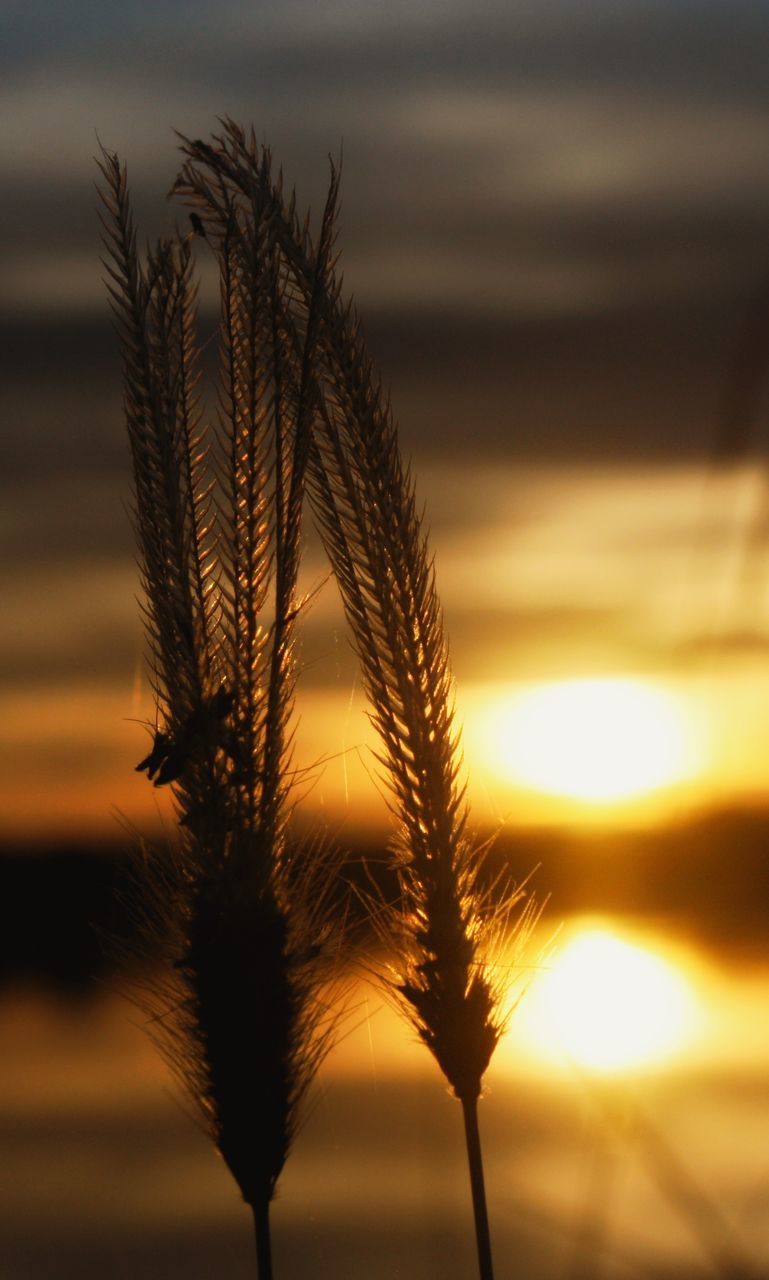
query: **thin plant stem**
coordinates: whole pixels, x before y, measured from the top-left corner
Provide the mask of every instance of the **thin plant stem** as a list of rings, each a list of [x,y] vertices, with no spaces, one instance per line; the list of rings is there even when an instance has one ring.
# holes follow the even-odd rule
[[[331,253],[338,176],[333,166],[328,206],[318,251],[270,174],[269,153],[229,118],[212,144],[180,138],[185,162],[173,190],[190,205],[212,243],[220,243],[230,224],[227,210],[247,205],[268,229],[279,264],[278,328],[286,334],[286,367],[293,399],[309,406],[312,420],[306,452],[308,493],[338,583],[380,740],[377,758],[396,824],[391,847],[400,890],[393,904],[376,897],[369,902],[373,926],[393,957],[382,976],[386,991],[407,1015],[463,1105],[482,1280],[493,1280],[477,1116],[477,1102],[484,1075],[506,1023],[510,1004],[508,972],[494,967],[505,933],[513,933],[517,953],[538,915],[523,886],[492,879],[484,855],[467,831],[468,818],[448,650],[432,561],[409,468],[402,459],[390,404],[364,346],[355,310],[341,298],[342,281]],[[305,441],[303,413],[295,416],[297,441]],[[236,257],[247,263],[249,245],[236,243]],[[514,929],[510,929],[513,909],[524,901]]]
[[[105,272],[123,353],[126,417],[134,471],[134,505],[156,712],[153,747],[137,767],[156,786],[172,786],[179,816],[179,843],[166,859],[144,852],[126,892],[154,965],[143,1000],[158,1040],[199,1111],[255,1219],[258,1280],[273,1280],[268,1208],[295,1134],[299,1107],[328,1046],[335,1016],[324,988],[335,975],[339,924],[333,903],[334,871],[323,840],[301,842],[288,829],[293,781],[290,765],[295,680],[294,624],[305,602],[297,597],[302,506],[311,436],[309,381],[317,323],[313,305],[292,293],[266,210],[223,193],[222,224],[208,242],[219,264],[222,308],[218,422],[206,427],[197,391],[201,354],[196,328],[192,233],[159,242],[140,263],[125,169],[115,154],[101,152]],[[323,279],[334,225],[335,185],[327,205],[315,264]],[[286,382],[284,346],[289,319],[300,334],[297,375]],[[260,179],[270,187],[269,156],[261,157]]]
[[[255,1230],[257,1266],[257,1272],[259,1280],[272,1280],[273,1275],[269,1215],[269,1201],[266,1197],[252,1206]]]
[[[492,1258],[482,1156],[478,1123],[477,1097],[466,1097],[461,1100],[463,1113],[470,1180],[471,1186],[478,1259],[480,1280],[493,1280]]]

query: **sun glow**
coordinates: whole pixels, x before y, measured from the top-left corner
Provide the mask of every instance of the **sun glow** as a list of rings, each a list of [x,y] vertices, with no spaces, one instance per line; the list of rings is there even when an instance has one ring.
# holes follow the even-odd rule
[[[520,1010],[525,1040],[547,1055],[564,1055],[586,1068],[607,1073],[634,1067],[667,1056],[686,1041],[693,1029],[695,1018],[694,997],[682,974],[664,958],[601,927],[581,930],[557,952],[553,962],[529,990]]]
[[[696,758],[684,713],[674,697],[657,686],[630,678],[600,678],[569,680],[531,688],[507,698],[489,714],[490,762],[497,773],[538,791],[561,795],[589,803],[608,804],[638,796],[679,780],[692,772]]]

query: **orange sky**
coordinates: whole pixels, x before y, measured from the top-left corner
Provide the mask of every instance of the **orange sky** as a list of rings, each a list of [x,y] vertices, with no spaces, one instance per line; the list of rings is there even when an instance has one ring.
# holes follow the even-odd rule
[[[3,46],[0,273],[0,418],[10,435],[0,482],[4,583],[0,638],[0,838],[116,834],[115,806],[136,824],[153,823],[158,795],[133,771],[153,709],[140,697],[142,648],[127,501],[130,490],[117,350],[102,284],[92,158],[100,140],[128,161],[141,237],[166,233],[183,214],[164,198],[178,165],[173,128],[205,137],[223,112],[254,126],[316,213],[327,179],[327,154],[344,152],[340,238],[346,287],[355,293],[425,503],[457,680],[457,702],[476,821],[595,820],[598,811],[525,788],[489,751],[517,694],[532,685],[588,677],[641,678],[681,700],[685,732],[697,739],[687,775],[652,801],[606,809],[606,816],[648,820],[679,808],[765,793],[769,757],[766,497],[759,423],[767,408],[761,282],[769,278],[769,112],[765,68],[767,9],[751,0],[702,6],[696,24],[682,5],[528,4],[281,4],[223,0],[214,19],[207,3],[138,5],[98,6],[75,0],[40,19],[33,6],[13,5]],[[338,820],[383,814],[360,745],[370,741],[362,696],[330,583],[305,624],[298,763],[328,758],[305,804]],[[207,325],[217,293],[205,247],[198,246]],[[751,315],[751,368],[734,361]],[[311,545],[306,579],[316,583],[327,571]],[[719,474],[712,459],[728,443],[731,469]]]
[[[761,645],[763,552],[750,552],[748,508],[758,477],[749,469],[715,480],[698,467],[598,468],[456,468],[425,465],[419,472],[457,679],[457,704],[475,819],[482,826],[489,822],[651,820],[695,806],[761,794],[769,776],[769,665]],[[141,722],[153,716],[142,665],[135,568],[127,559],[116,565],[87,564],[75,578],[31,574],[5,618],[26,653],[37,656],[46,681],[21,684],[5,696],[4,733],[9,753],[0,778],[0,831],[6,836],[117,834],[115,808],[140,826],[154,823],[165,798],[132,771],[147,742]],[[672,697],[687,746],[679,778],[631,801],[592,805],[569,799],[529,786],[499,751],[522,691],[562,680],[623,676]],[[384,806],[376,791],[365,702],[332,581],[314,542],[303,570],[307,585],[323,584],[306,620],[301,650],[305,669],[298,693],[297,767],[315,766],[303,810],[326,815],[333,822],[383,820]],[[94,632],[110,626],[125,639],[113,669],[55,673],[62,655],[90,649]],[[620,724],[615,750],[629,750]],[[595,749],[586,725],[582,751]]]

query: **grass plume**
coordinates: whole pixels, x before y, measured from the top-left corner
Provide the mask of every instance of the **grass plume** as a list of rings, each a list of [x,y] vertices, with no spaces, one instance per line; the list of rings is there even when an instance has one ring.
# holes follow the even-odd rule
[[[139,550],[149,662],[159,721],[149,753],[139,766],[156,785],[171,784],[178,808],[181,849],[167,869],[150,859],[140,874],[137,905],[150,939],[166,943],[168,974],[149,994],[157,1035],[191,1094],[254,1216],[260,1280],[272,1276],[268,1210],[294,1134],[299,1105],[326,1049],[333,1025],[321,997],[333,959],[330,856],[320,847],[293,845],[286,830],[291,808],[291,719],[295,674],[292,637],[303,602],[296,597],[301,515],[310,446],[311,378],[318,329],[316,309],[296,293],[268,210],[222,187],[219,231],[208,236],[219,265],[221,288],[219,408],[215,429],[202,429],[191,234],[161,241],[139,260],[125,171],[116,156],[104,150],[100,163],[106,273],[123,355],[125,413],[134,473],[134,520]],[[332,190],[320,235],[314,271],[322,277],[333,240],[334,194]],[[263,154],[260,181],[271,183],[269,157]]]
[[[175,188],[215,242],[225,236],[230,205],[248,200],[254,216],[270,225],[287,280],[285,296],[297,296],[318,327],[308,374],[313,403],[313,435],[309,450],[309,487],[318,523],[339,585],[381,744],[378,757],[395,821],[393,843],[401,900],[376,910],[378,928],[389,937],[394,968],[388,984],[463,1105],[481,1277],[490,1280],[492,1267],[477,1117],[482,1080],[505,1024],[504,987],[493,964],[502,925],[511,924],[514,907],[523,902],[517,925],[519,943],[534,921],[534,909],[519,887],[508,886],[501,909],[498,890],[493,907],[484,877],[483,856],[470,837],[453,708],[453,687],[443,621],[427,539],[419,517],[413,481],[402,461],[394,417],[365,345],[353,306],[341,300],[341,283],[322,238],[316,249],[279,184],[271,181],[266,152],[234,122],[225,119],[221,133],[208,142],[181,138],[185,161]],[[307,362],[300,362],[301,333],[289,317],[294,386],[308,387]],[[332,165],[331,199],[335,204],[337,175]]]

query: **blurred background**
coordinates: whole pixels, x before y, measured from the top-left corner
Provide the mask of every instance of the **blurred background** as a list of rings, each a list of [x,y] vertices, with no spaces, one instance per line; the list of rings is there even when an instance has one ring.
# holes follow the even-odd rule
[[[182,1104],[100,940],[121,923],[114,881],[138,835],[163,842],[173,834],[167,798],[134,772],[154,717],[143,668],[118,354],[103,291],[94,179],[99,140],[126,160],[142,236],[160,235],[185,217],[164,198],[178,167],[173,129],[205,138],[227,112],[271,145],[302,205],[321,208],[330,154],[344,153],[341,230],[344,272],[392,399],[423,502],[452,651],[473,824],[480,840],[496,832],[495,856],[550,901],[524,974],[533,980],[491,1068],[482,1114],[498,1277],[762,1275],[769,1271],[769,875],[769,650],[766,432],[769,389],[769,14],[757,0],[509,0],[311,3],[307,0],[24,3],[6,0],[0,15],[0,317],[4,595],[0,631],[0,1149],[1,1279],[249,1276],[251,1233],[233,1186]],[[473,1267],[459,1116],[431,1063],[370,987],[359,987],[348,1034],[323,1068],[321,1096],[297,1142],[274,1214],[280,1276],[466,1277]],[[354,853],[382,849],[388,829],[360,684],[322,552],[308,530],[305,581],[320,590],[303,630],[297,755],[315,778],[300,812]],[[216,281],[201,244],[203,324],[215,322]],[[537,957],[560,925],[555,952]]]

